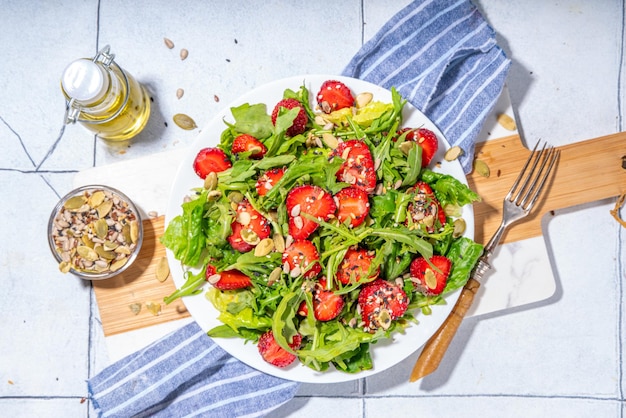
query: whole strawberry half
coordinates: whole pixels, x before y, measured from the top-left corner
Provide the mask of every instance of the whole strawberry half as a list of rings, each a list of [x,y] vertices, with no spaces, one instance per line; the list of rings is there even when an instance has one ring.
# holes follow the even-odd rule
[[[418,290],[427,295],[438,295],[442,293],[446,285],[450,272],[452,263],[446,256],[436,255],[430,258],[430,264],[425,258],[421,257],[414,259],[410,266],[410,272],[412,280],[418,285]]]
[[[267,151],[266,146],[253,136],[248,134],[242,134],[234,138],[231,150],[233,154],[236,154],[244,152],[253,151],[250,155],[250,158],[259,159],[263,157]]]
[[[194,171],[200,178],[205,179],[207,175],[211,172],[219,173],[232,167],[232,164],[227,155],[220,148],[207,147],[209,148],[204,148],[199,151],[194,159],[193,166]]]
[[[318,186],[310,185],[301,185],[293,188],[288,194],[286,200],[286,206],[289,223],[289,234],[296,239],[306,239],[317,229],[318,225],[315,221],[308,219],[301,215],[304,213],[323,220],[328,220],[330,216],[335,214],[336,209],[336,205],[331,194]]]
[[[428,233],[432,233],[438,230],[446,224],[446,215],[440,203],[436,197],[431,187],[425,182],[419,180],[412,188],[408,189],[408,193],[414,193],[413,201],[407,207],[410,220],[407,217],[407,224],[413,223],[415,225],[423,225]]]
[[[321,110],[326,113],[330,113],[337,110],[353,106],[355,100],[350,89],[342,82],[335,80],[326,80],[321,86],[316,98],[318,104]]]
[[[292,98],[288,98],[280,101],[276,104],[272,112],[271,118],[274,125],[276,124],[276,121],[281,108],[284,108],[290,110],[296,107],[300,109],[290,128],[287,128],[286,135],[292,137],[303,133],[306,129],[308,118],[305,110],[301,103],[297,100]]]
[[[269,221],[252,206],[248,200],[244,200],[237,205],[235,220],[231,224],[231,233],[227,239],[231,246],[236,250],[240,252],[247,252],[253,249],[259,241],[268,237],[271,232]]]
[[[369,213],[370,207],[368,194],[364,190],[354,187],[347,187],[335,194],[335,202],[337,206],[337,211],[336,215],[340,222],[343,223],[349,220],[350,227],[356,227],[362,224]]]
[[[346,253],[343,260],[340,264],[337,270],[337,279],[344,285],[351,283],[359,282],[362,278],[365,279],[374,278],[378,277],[379,272],[379,268],[371,274],[373,275],[368,277],[368,273],[375,255],[371,252],[364,249],[355,249],[351,248]]]
[[[277,367],[282,368],[287,366],[294,362],[296,355],[287,351],[279,345],[276,341],[272,331],[270,330],[263,333],[259,339],[257,347],[260,354],[265,361]],[[295,334],[289,347],[296,351],[300,346],[302,340],[300,334]]]
[[[310,241],[303,239],[296,239],[283,252],[282,259],[283,264],[287,264],[289,268],[290,274],[295,278],[307,270],[303,277],[307,278],[312,278],[321,272],[321,265],[317,262],[319,259],[319,254],[314,244]]]
[[[286,169],[284,168],[273,168],[266,171],[260,175],[256,182],[255,187],[259,196],[265,196],[270,189],[280,180],[284,174]]]
[[[388,329],[392,321],[404,315],[408,306],[408,299],[406,294],[400,286],[382,279],[378,279],[365,285],[359,293],[358,302],[365,328],[372,332],[380,328],[384,329]]]
[[[349,184],[368,193],[372,193],[376,186],[376,172],[370,149],[363,141],[357,140],[348,140],[350,141],[341,142],[335,150],[331,154],[331,158],[338,157],[342,158],[344,161],[336,174],[338,180]]]
[[[207,281],[211,282],[213,286],[221,290],[233,290],[245,288],[252,286],[252,283],[249,277],[243,273],[237,270],[233,270],[223,271],[218,274],[214,266],[210,265],[207,265],[205,276]]]
[[[323,322],[335,319],[341,312],[345,304],[344,298],[333,291],[326,288],[326,281],[323,277],[317,284],[312,294],[313,302],[314,315],[317,320]],[[298,310],[298,314],[304,316],[308,315],[308,307],[305,301],[303,301]]]
[[[416,142],[422,149],[422,167],[428,166],[431,162],[438,149],[438,140],[434,132],[425,128],[421,128],[417,129],[411,129],[407,135],[405,140],[410,140]]]

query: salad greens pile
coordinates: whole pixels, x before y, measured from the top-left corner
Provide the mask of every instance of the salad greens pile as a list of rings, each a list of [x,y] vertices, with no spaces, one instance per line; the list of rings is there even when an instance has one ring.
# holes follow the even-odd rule
[[[321,119],[311,106],[307,89],[302,85],[298,90],[285,89],[283,98],[294,98],[302,103],[309,119],[305,133],[291,137],[285,134],[298,114],[298,108],[281,110],[274,125],[265,104],[245,104],[231,109],[234,122],[227,122],[218,146],[231,159],[232,167],[217,174],[217,184],[208,188],[201,186],[190,191],[190,196],[182,205],[182,213],[170,221],[161,241],[185,267],[185,283],[164,301],[170,303],[177,298],[204,293],[207,265],[213,266],[216,271],[237,270],[248,276],[254,285],[244,289],[224,291],[210,286],[205,295],[219,313],[221,324],[207,333],[214,338],[242,338],[255,343],[265,331],[272,330],[277,343],[287,351],[294,352],[304,365],[322,372],[332,366],[341,371],[352,373],[373,368],[369,346],[419,323],[419,315],[429,314],[433,306],[445,303],[445,295],[463,286],[482,252],[482,246],[456,232],[454,222],[460,215],[462,207],[480,199],[478,195],[457,179],[421,166],[421,147],[415,146],[403,150],[402,110],[406,103],[395,89],[391,90],[392,103],[373,101],[355,111],[337,111]],[[234,250],[227,240],[236,214],[232,204],[244,198],[270,222],[273,233],[288,237],[288,215],[285,204],[287,193],[296,186],[304,184],[316,185],[333,194],[350,185],[337,180],[336,173],[344,160],[331,157],[332,150],[323,140],[324,134],[331,134],[340,141],[359,139],[367,144],[376,163],[377,191],[369,196],[370,210],[367,220],[356,228],[335,219],[325,221],[314,219],[320,226],[309,239],[318,250],[323,276],[328,287],[344,297],[345,304],[341,313],[335,320],[322,322],[315,319],[310,289],[317,278],[294,277],[282,271],[282,254],[277,251],[258,257],[253,250],[244,254]],[[356,246],[376,252],[369,273],[379,269],[379,278],[401,284],[409,299],[409,310],[386,329],[369,330],[362,327],[357,302],[360,289],[367,279],[344,285],[335,280],[337,270],[348,250]],[[445,226],[434,232],[412,226],[407,220],[407,208],[413,197],[409,189],[419,180],[428,183],[448,215]],[[419,291],[409,273],[410,262],[418,256],[428,259],[435,254],[444,255],[452,261],[452,268],[443,294],[428,297]],[[245,133],[259,139],[268,149],[262,159],[251,159],[249,153],[232,154],[231,149],[234,138]],[[263,196],[258,196],[254,184],[263,172],[276,167],[286,167],[285,175]],[[302,337],[301,347],[295,351],[288,345],[296,333]],[[298,315],[298,310],[304,300],[308,307],[307,316]]]

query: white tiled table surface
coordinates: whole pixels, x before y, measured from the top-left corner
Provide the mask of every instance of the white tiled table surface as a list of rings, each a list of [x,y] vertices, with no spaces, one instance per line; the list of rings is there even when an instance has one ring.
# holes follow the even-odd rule
[[[202,126],[224,105],[255,86],[280,78],[307,73],[339,73],[359,47],[408,1],[385,2],[370,0],[299,2],[269,1],[252,6],[245,1],[165,1],[61,0],[26,2],[0,1],[0,176],[0,216],[4,220],[0,232],[0,417],[74,417],[95,416],[88,401],[85,381],[109,364],[91,284],[58,273],[46,242],[45,228],[51,208],[70,188],[77,171],[187,146],[197,135],[165,124],[175,112],[188,113]],[[406,382],[417,353],[392,369],[368,379],[333,385],[303,385],[296,398],[273,415],[309,417],[337,414],[348,417],[411,416],[500,417],[620,417],[624,415],[624,281],[626,274],[626,230],[609,216],[614,199],[558,211],[544,222],[544,233],[558,289],[553,297],[536,304],[465,320],[438,372],[415,384]],[[542,138],[557,146],[624,130],[626,71],[623,55],[625,2],[616,0],[597,2],[531,0],[524,2],[485,0],[475,2],[498,33],[498,41],[513,61],[507,84],[521,131],[530,143]],[[60,137],[65,104],[59,89],[59,77],[65,65],[77,57],[92,56],[103,45],[110,43],[119,63],[147,86],[155,100],[148,128],[127,147],[110,147],[77,126],[68,127]],[[170,51],[163,44],[163,36],[174,40],[176,48]],[[191,52],[184,62],[178,58],[180,47]],[[186,95],[179,101],[174,94],[181,87]]]

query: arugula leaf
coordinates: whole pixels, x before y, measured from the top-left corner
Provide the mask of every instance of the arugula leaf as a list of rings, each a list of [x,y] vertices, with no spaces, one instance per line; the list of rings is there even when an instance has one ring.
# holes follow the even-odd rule
[[[204,207],[207,196],[206,189],[197,198],[182,204],[183,214],[177,216],[170,221],[163,235],[160,239],[161,243],[172,251],[177,259],[181,261],[184,265],[194,266],[199,263],[201,255],[206,243],[206,236],[203,229]]]

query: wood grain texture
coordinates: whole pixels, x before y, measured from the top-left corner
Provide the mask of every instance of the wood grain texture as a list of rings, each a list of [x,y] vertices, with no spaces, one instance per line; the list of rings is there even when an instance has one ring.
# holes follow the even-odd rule
[[[156,277],[156,267],[160,259],[166,256],[165,247],[160,243],[159,238],[164,232],[164,216],[143,221],[144,235],[143,245],[137,259],[127,270],[110,279],[92,282],[98,304],[104,335],[108,336],[190,316],[182,301],[178,300],[168,305],[163,304],[163,298],[173,292],[175,288],[171,275],[163,282],[159,282]],[[161,304],[161,314],[153,315],[145,306],[149,302]],[[142,308],[139,314],[135,315],[128,307],[134,303],[140,303]]]
[[[547,189],[528,217],[510,227],[503,237],[502,243],[514,242],[542,235],[541,220],[544,215],[551,211],[618,196],[626,189],[626,169],[622,169],[622,157],[626,155],[626,132],[616,134],[576,143],[558,148],[561,152],[557,167]],[[468,176],[468,183],[481,197],[482,201],[474,205],[475,219],[475,241],[486,244],[501,222],[502,201],[521,170],[530,153],[521,143],[518,135],[477,144],[475,157],[486,162],[490,169],[490,176],[486,178],[474,172]]]

